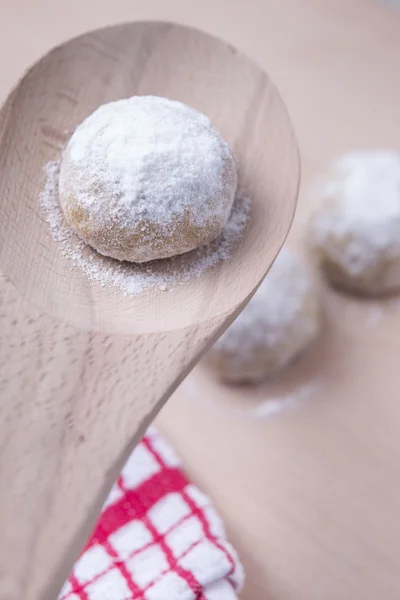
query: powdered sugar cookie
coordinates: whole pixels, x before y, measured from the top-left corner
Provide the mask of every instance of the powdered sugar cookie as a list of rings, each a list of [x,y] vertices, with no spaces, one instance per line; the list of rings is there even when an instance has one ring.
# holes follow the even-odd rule
[[[330,177],[320,189],[317,207],[311,218],[308,230],[308,240],[317,259],[327,277],[333,285],[358,293],[370,295],[389,293],[400,289],[400,152],[383,151],[358,151],[345,155],[333,164]]]
[[[256,382],[275,374],[286,366],[304,350],[308,347],[317,336],[320,330],[320,310],[318,297],[312,280],[305,266],[290,250],[283,248],[267,276],[254,296],[236,320],[215,344],[206,357],[206,361],[215,371],[220,379],[231,383]]]
[[[136,96],[101,106],[80,125],[72,136],[63,155],[59,183],[60,203],[68,223],[77,234],[100,253],[122,261],[143,262],[184,253],[210,242],[220,234],[229,217],[237,186],[236,164],[228,145],[203,114],[181,103],[154,96]]]

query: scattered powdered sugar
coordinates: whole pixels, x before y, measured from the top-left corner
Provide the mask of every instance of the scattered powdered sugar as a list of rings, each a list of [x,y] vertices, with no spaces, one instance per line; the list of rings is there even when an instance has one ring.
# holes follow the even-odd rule
[[[127,295],[138,294],[149,288],[154,287],[166,292],[173,286],[199,276],[222,260],[228,259],[243,234],[250,213],[250,200],[242,189],[237,192],[231,215],[221,235],[210,244],[181,256],[139,264],[117,261],[99,254],[75,235],[66,223],[58,201],[58,183],[60,168],[60,161],[50,161],[45,167],[46,182],[41,197],[41,206],[53,237],[59,244],[60,250],[65,257],[71,260],[73,264],[81,269],[89,279],[99,282],[103,286],[113,286],[119,288]]]
[[[281,342],[288,342],[287,352],[291,353],[291,347],[290,340],[296,331],[295,338],[300,334],[301,339],[307,339],[314,336],[316,325],[315,319],[312,313],[304,311],[306,299],[313,293],[313,283],[307,269],[294,253],[287,248],[283,248],[263,282],[249,303],[231,326],[214,345],[216,349],[228,350],[239,357],[251,356],[260,349],[277,347],[281,354],[282,363],[286,363],[286,352],[282,351]]]
[[[310,399],[319,388],[319,382],[311,382],[301,386],[294,390],[280,396],[272,397],[256,404],[245,411],[248,415],[256,419],[265,419],[273,417],[287,410],[294,410],[301,407],[304,403]]]
[[[82,238],[100,252],[118,259],[139,262],[175,255],[176,246],[183,253],[214,238],[224,227],[229,217],[237,186],[237,172],[235,160],[228,145],[206,116],[182,103],[154,96],[136,96],[102,105],[77,127],[65,150],[60,173],[60,199],[68,222],[75,224],[76,218],[72,215],[80,215],[76,230]],[[137,238],[131,249],[127,242]]]
[[[340,264],[350,273],[356,276],[362,274],[380,260],[391,260],[400,258],[400,153],[389,150],[353,151],[334,162],[330,179],[317,189],[318,203],[312,223],[312,242],[323,248],[325,253]]]
[[[291,411],[299,409],[316,394],[321,387],[321,382],[318,380],[308,382],[284,393],[272,396],[269,396],[266,389],[266,398],[261,400],[256,399],[260,395],[255,387],[255,398],[251,398],[253,392],[247,388],[241,399],[240,406],[235,401],[233,395],[229,393],[229,399],[226,394],[222,398],[218,389],[214,390],[219,398],[214,398],[209,389],[205,394],[203,387],[197,384],[194,374],[187,377],[181,385],[181,389],[191,398],[197,402],[201,402],[207,405],[207,408],[212,407],[216,410],[229,412],[231,414],[235,414],[241,418],[245,417],[252,419],[262,420],[272,418],[286,411]]]

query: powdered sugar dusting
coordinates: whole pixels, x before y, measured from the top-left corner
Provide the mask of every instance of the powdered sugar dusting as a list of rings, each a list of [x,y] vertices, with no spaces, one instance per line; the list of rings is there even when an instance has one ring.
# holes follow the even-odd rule
[[[248,409],[248,411],[243,410],[243,412],[247,412],[248,415],[256,419],[265,419],[273,417],[287,410],[294,410],[300,408],[305,402],[309,400],[312,396],[319,388],[319,382],[315,381],[305,384],[292,391],[280,396],[272,397],[260,402]]]
[[[208,411],[211,407],[215,410],[227,412],[231,415],[234,414],[242,419],[243,417],[258,420],[266,420],[277,416],[287,411],[294,411],[302,408],[308,401],[312,399],[321,388],[321,382],[318,380],[308,382],[289,390],[285,393],[272,395],[265,388],[265,399],[259,399],[259,394],[255,389],[253,398],[253,391],[246,388],[246,393],[240,397],[240,402],[235,401],[235,396],[232,394],[221,394],[219,388],[212,390],[208,389],[204,394],[204,386],[200,385],[196,382],[195,376],[191,375],[184,380],[181,386],[189,398],[193,398],[198,403],[202,403],[206,405]],[[216,395],[214,398],[213,391]]]
[[[139,294],[150,288],[157,288],[164,292],[194,277],[198,277],[221,261],[228,259],[232,252],[239,242],[248,220],[250,209],[250,199],[241,189],[237,192],[231,215],[221,235],[212,243],[182,256],[139,264],[120,262],[99,254],[75,235],[65,221],[58,200],[58,183],[60,168],[60,160],[48,162],[45,168],[46,181],[41,197],[41,206],[53,238],[58,242],[61,253],[83,271],[90,280],[99,282],[103,286],[112,286],[121,289],[126,295]]]
[[[345,155],[334,163],[330,179],[318,188],[318,204],[312,223],[312,237],[315,245],[323,248],[325,253],[354,276],[361,275],[382,260],[400,259],[400,153],[388,150],[355,151]]]
[[[228,145],[204,114],[182,103],[155,96],[136,96],[102,105],[77,127],[64,152],[60,175],[60,200],[67,220],[83,240],[102,253],[117,259],[141,262],[172,256],[191,250],[212,240],[221,232],[229,217],[237,185],[237,172],[236,163]]]

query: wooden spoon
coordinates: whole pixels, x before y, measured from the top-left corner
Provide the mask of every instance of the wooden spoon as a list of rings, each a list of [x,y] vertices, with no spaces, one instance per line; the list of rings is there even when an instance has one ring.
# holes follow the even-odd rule
[[[289,230],[295,208],[299,178],[298,152],[291,125],[278,93],[268,78],[255,64],[227,44],[192,29],[164,23],[136,23],[112,27],[86,34],[52,50],[23,77],[8,99],[0,114],[0,394],[0,600],[54,600],[89,534],[104,501],[123,464],[151,420],[208,347],[238,315],[265,276]],[[89,280],[62,252],[51,236],[40,207],[40,194],[44,184],[43,166],[58,155],[75,126],[102,103],[136,94],[154,94],[180,100],[206,113],[230,143],[240,162],[242,182],[251,188],[252,213],[244,235],[231,257],[186,283],[174,286],[168,293],[154,288],[133,296]]]

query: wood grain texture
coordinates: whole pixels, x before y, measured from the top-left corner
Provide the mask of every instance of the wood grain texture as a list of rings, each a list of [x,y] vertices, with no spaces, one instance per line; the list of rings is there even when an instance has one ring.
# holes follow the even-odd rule
[[[297,149],[288,117],[275,88],[262,70],[232,47],[198,31],[162,23],[142,23],[112,27],[77,38],[51,51],[30,69],[11,94],[0,114],[0,471],[0,600],[54,600],[87,536],[111,486],[141,433],[205,350],[241,310],[263,278],[287,234],[295,210],[299,173]],[[168,293],[154,289],[129,298],[113,288],[104,288],[88,279],[61,253],[44,220],[39,199],[44,182],[43,165],[57,157],[74,127],[101,103],[135,94],[155,94],[181,100],[205,112],[228,140],[239,158],[242,182],[251,187],[252,213],[244,235],[230,259],[182,285],[173,286]]]

